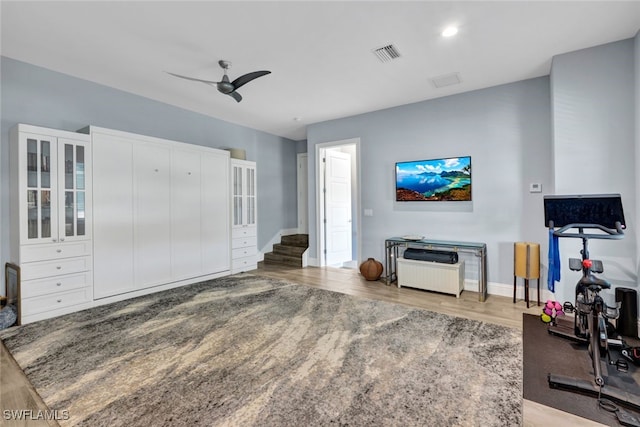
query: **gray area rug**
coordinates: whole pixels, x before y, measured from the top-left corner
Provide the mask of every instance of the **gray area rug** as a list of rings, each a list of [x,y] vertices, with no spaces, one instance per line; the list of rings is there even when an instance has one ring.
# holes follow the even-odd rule
[[[513,329],[389,303],[374,301],[251,275],[238,275],[149,295],[3,331],[0,336],[51,410],[69,410],[70,419],[60,425],[110,426],[255,426],[369,425],[392,426],[513,426],[522,424],[522,333]]]

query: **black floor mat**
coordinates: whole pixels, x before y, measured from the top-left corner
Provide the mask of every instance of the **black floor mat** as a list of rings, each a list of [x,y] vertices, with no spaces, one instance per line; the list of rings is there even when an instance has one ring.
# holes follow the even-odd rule
[[[593,382],[593,376],[590,358],[586,346],[573,343],[566,339],[548,334],[548,327],[535,315],[523,314],[523,398],[608,425],[620,426],[614,414],[599,407],[596,397],[550,388],[547,379],[549,373],[572,377]],[[615,366],[606,366],[605,387],[616,387],[640,397],[640,368],[628,362],[629,369],[627,373],[618,372]],[[618,350],[612,350],[611,356],[614,361],[622,357]],[[571,331],[572,323],[560,323]],[[631,410],[634,415],[640,416],[639,412]]]

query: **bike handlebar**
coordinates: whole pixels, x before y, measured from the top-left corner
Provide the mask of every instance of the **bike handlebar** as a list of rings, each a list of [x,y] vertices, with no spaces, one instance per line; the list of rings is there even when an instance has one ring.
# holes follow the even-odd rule
[[[574,223],[566,225],[553,232],[554,235],[560,237],[580,238],[589,239],[602,239],[613,240],[622,239],[624,236],[622,225],[619,221],[615,221],[615,229],[609,228],[599,224],[578,223]],[[606,234],[599,234],[585,233],[583,229],[598,229]],[[553,230],[554,226],[553,221],[549,221],[549,228]],[[568,233],[572,229],[578,229],[578,233]]]

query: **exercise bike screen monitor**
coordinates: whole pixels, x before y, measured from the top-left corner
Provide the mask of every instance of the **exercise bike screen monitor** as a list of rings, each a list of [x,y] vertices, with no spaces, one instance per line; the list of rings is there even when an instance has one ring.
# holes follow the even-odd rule
[[[544,196],[545,227],[549,226],[551,220],[554,227],[563,227],[568,225],[577,223],[588,224],[598,224],[611,229],[616,229],[616,222],[620,223],[623,230],[625,227],[625,222],[621,197],[619,194],[598,194],[594,195],[548,195]]]

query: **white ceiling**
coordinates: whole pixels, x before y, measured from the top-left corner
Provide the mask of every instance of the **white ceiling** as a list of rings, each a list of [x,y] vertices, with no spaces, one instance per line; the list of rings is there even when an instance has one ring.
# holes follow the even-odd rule
[[[633,37],[640,28],[640,1],[499,2],[355,1],[293,1],[277,2],[163,1],[59,2],[1,1],[1,55],[16,59],[235,123],[296,140],[306,139],[305,125],[549,74],[552,56],[559,54]],[[239,89],[244,98],[241,104],[218,92],[214,87],[169,76],[164,71],[217,81],[223,76],[216,62],[220,59],[231,60],[230,79],[255,70],[273,71]],[[382,64],[371,51],[392,42],[401,53],[401,58]],[[436,89],[430,79],[454,72],[459,73],[463,83]],[[459,35],[446,39],[439,34],[449,24],[459,25]]]

